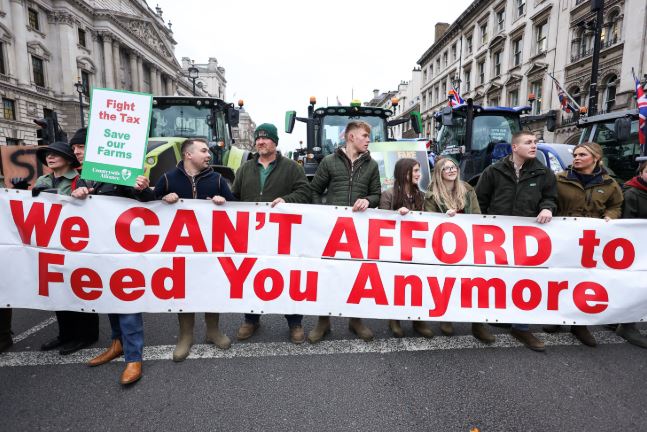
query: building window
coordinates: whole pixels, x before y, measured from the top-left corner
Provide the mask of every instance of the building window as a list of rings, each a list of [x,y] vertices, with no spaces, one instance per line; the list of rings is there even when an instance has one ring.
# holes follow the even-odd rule
[[[448,54],[449,53],[445,52],[443,54],[443,67],[445,67],[445,69],[448,65]]]
[[[33,81],[37,86],[43,87],[45,86],[44,65],[43,60],[37,57],[33,56],[32,57]]]
[[[439,102],[439,88],[437,85],[434,89],[434,104]]]
[[[86,33],[84,29],[78,28],[78,42],[82,47],[86,47]]]
[[[533,103],[533,115],[537,115],[541,114],[542,106],[542,82],[541,80],[535,81],[531,83],[530,93],[534,94],[535,100]]]
[[[493,94],[495,95],[490,95],[488,105],[491,106],[499,106],[500,95],[498,94]]]
[[[86,97],[90,97],[90,75],[89,73],[85,71],[81,71],[81,81],[83,85],[83,93]]]
[[[538,54],[544,53],[547,49],[547,41],[548,25],[548,21],[539,24],[535,26],[535,34],[536,48],[535,52]]]
[[[516,2],[516,16],[517,18],[522,16],[525,14],[526,0],[515,0]]]
[[[464,73],[465,88],[465,92],[469,92],[471,89],[471,70],[466,70]]]
[[[519,94],[518,90],[513,90],[508,93],[508,104],[510,107],[514,107],[519,105]]]
[[[456,44],[453,44],[451,48],[451,60],[454,61],[457,59],[457,48]]]
[[[439,57],[436,61],[436,67],[437,71],[440,71],[441,69],[441,61]]]
[[[424,70],[423,73],[423,82],[427,82],[428,77],[427,70]]]
[[[28,8],[28,17],[29,25],[32,29],[39,30],[40,30],[39,21],[39,16],[38,11],[32,8]]]
[[[498,51],[493,54],[493,59],[492,57],[493,63],[493,76],[499,76],[501,73],[501,60],[502,52]]]
[[[429,76],[430,78],[433,77],[434,73],[434,69],[433,64],[430,64],[429,69]]]
[[[488,39],[487,26],[487,22],[485,22],[480,24],[480,36],[481,44],[483,44],[487,43]]]
[[[612,110],[615,104],[616,91],[617,79],[616,75],[611,75],[606,81],[606,86],[604,91],[603,100],[603,109],[608,112]]]
[[[513,59],[513,67],[519,66],[522,62],[522,38],[517,38],[519,39],[515,39],[512,43]]]
[[[482,61],[478,63],[479,83],[479,85],[483,85],[485,81],[485,60],[482,60]]]
[[[426,94],[423,94],[422,99],[422,103],[423,109],[427,109],[428,108],[427,105],[427,98]]]
[[[471,54],[473,50],[473,45],[472,36],[470,36],[466,38],[466,50],[467,54]]]
[[[1,42],[0,43],[0,74],[6,75],[5,60],[4,54],[5,44]]]
[[[15,113],[15,102],[12,100],[3,98],[2,100],[3,104],[3,118],[6,120],[16,120]]]
[[[573,101],[578,105],[581,105],[581,99],[580,88],[576,86],[576,87],[571,88],[569,91],[570,96],[571,96]]]
[[[500,32],[504,30],[505,24],[505,9],[501,10],[496,13],[497,29],[497,32]]]

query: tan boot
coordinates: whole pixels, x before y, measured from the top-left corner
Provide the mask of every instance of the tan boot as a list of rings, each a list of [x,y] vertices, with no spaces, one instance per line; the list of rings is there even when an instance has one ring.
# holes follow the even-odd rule
[[[368,342],[373,340],[374,336],[370,328],[365,325],[360,318],[349,318],[349,329],[354,333],[361,339]]]
[[[394,337],[399,338],[405,337],[404,336],[404,332],[401,327],[400,322],[401,321],[395,320],[389,320],[388,323],[389,328],[391,331]]]
[[[111,346],[104,351],[104,352],[90,360],[87,364],[92,367],[104,364],[124,354],[121,342],[119,339],[114,339],[111,344]]]
[[[295,344],[301,344],[305,341],[305,337],[304,330],[302,326],[303,325],[295,325],[291,327],[290,328],[290,341]]]
[[[485,324],[481,323],[472,323],[472,333],[475,338],[484,343],[489,344],[494,343],[496,340],[495,336],[488,329]]]
[[[573,325],[571,328],[571,333],[583,344],[590,347],[596,347],[597,343],[593,335],[589,331],[587,326],[577,326]]]
[[[323,339],[325,335],[331,331],[330,316],[319,316],[318,321],[316,325],[309,333],[307,338],[310,343],[316,343]]]
[[[180,362],[184,360],[188,357],[193,341],[193,337],[195,318],[195,313],[181,313],[177,314],[179,323],[179,334],[178,341],[173,353],[173,361]]]
[[[251,337],[260,326],[260,323],[253,323],[245,321],[239,328],[237,334],[237,340],[245,340]]]
[[[131,384],[139,380],[142,376],[142,362],[141,361],[137,362],[128,362],[121,376],[120,380],[120,384],[125,385]]]
[[[441,322],[439,327],[444,336],[451,336],[454,334],[454,330],[453,325],[451,322]]]
[[[230,348],[231,344],[230,338],[219,330],[219,313],[205,313],[205,321],[207,329],[206,333],[206,337],[207,341],[212,343],[221,349],[225,350]]]
[[[518,328],[513,327],[510,332],[511,337],[512,336],[528,348],[535,351],[542,352],[545,350],[545,346],[544,342],[535,337],[530,331],[526,331],[517,329]]]
[[[427,324],[426,322],[422,321],[412,321],[412,326],[415,332],[422,336],[426,338],[431,338],[435,335],[434,334],[432,330]]]

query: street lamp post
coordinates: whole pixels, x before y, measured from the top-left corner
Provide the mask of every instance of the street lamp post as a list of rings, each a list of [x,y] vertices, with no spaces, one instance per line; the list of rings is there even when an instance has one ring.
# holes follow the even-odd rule
[[[603,0],[593,0],[591,3],[591,11],[596,13],[594,28],[594,43],[592,61],[591,79],[589,93],[589,110],[588,108],[589,115],[595,115],[597,111],[598,93],[597,86],[598,74],[599,60],[601,45],[601,36],[603,16],[604,4]]]
[[[77,92],[78,92],[79,98],[80,118],[81,124],[81,128],[85,127],[84,121],[83,102],[83,96],[85,89],[85,87],[83,83],[80,79],[81,78],[77,77],[77,81],[74,85]]]
[[[192,82],[193,86],[193,96],[196,96],[196,81],[198,77],[199,73],[199,70],[194,66],[194,62],[192,60],[192,65],[188,68],[189,78]]]

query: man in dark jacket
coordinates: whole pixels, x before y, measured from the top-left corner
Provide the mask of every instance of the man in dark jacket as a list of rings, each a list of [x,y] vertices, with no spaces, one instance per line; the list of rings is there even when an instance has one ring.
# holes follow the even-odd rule
[[[555,176],[552,170],[536,159],[537,147],[537,138],[530,132],[520,132],[512,136],[512,154],[485,169],[482,174],[475,188],[482,214],[497,215],[535,217],[537,222],[541,224],[549,222],[556,209],[557,193]],[[526,324],[514,324],[510,334],[517,339],[527,347],[536,351],[544,351],[545,347],[544,343],[533,335]]]
[[[142,378],[142,357],[144,344],[143,317],[142,313],[131,313],[127,314],[108,314],[112,331],[112,345],[102,353],[89,361],[88,366],[96,366],[104,364],[124,354],[126,365],[119,381],[123,385],[131,384]],[[135,199],[142,202],[154,201],[155,196],[149,185],[149,180],[144,176],[138,176],[134,187],[85,180],[81,179],[77,184],[77,189],[72,192],[72,197],[79,199],[85,199],[90,195],[114,196]]]
[[[226,182],[219,173],[216,173],[210,165],[212,158],[207,142],[199,138],[189,138],[182,143],[181,150],[183,160],[179,162],[176,168],[164,174],[158,181],[154,190],[156,197],[170,204],[174,204],[180,199],[208,199],[218,206],[235,199]],[[173,360],[177,362],[182,361],[188,356],[193,342],[193,335],[195,319],[195,313],[179,313],[178,317],[180,333],[176,347],[173,353]],[[205,319],[207,330],[206,334],[207,340],[222,349],[228,349],[231,344],[230,339],[219,330],[219,313],[205,313]]]
[[[353,211],[363,211],[370,207],[375,209],[379,204],[381,193],[381,185],[377,162],[372,159],[368,150],[371,129],[369,124],[361,121],[351,121],[347,126],[344,134],[346,143],[345,147],[338,148],[335,153],[327,156],[322,160],[310,184],[312,192],[315,196],[321,196],[327,189],[326,204],[332,205],[352,207]],[[308,335],[308,339],[312,344],[320,341],[330,330],[330,316],[320,316],[317,325]],[[373,339],[373,332],[358,318],[349,318],[349,329],[362,339],[369,342]]]
[[[277,152],[278,138],[277,128],[273,124],[264,123],[257,127],[254,134],[257,153],[254,158],[246,162],[238,169],[232,189],[233,193],[240,201],[251,202],[271,202],[272,207],[282,203],[310,203],[310,193],[307,180],[303,169],[294,161],[283,157]],[[245,314],[245,319],[237,333],[237,340],[245,340],[252,336],[260,325],[260,315],[252,314]],[[302,325],[302,315],[286,315],[290,331],[290,340],[296,344],[305,342],[305,337]]]

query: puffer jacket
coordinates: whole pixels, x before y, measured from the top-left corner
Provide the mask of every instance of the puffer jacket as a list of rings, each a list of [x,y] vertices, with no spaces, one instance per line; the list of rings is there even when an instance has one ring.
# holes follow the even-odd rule
[[[635,177],[624,184],[625,188],[624,193],[624,204],[622,216],[624,218],[636,218],[647,219],[647,184],[638,177]]]
[[[557,174],[558,205],[556,216],[602,218],[616,219],[621,216],[623,197],[620,187],[603,169],[584,187],[571,168]]]
[[[464,181],[463,183],[466,189],[465,198],[465,207],[462,209],[464,214],[479,214],[481,213],[477,197],[473,187]],[[428,212],[435,212],[446,213],[448,209],[443,203],[437,203],[433,198],[431,191],[427,191],[425,197],[424,206],[424,210]]]
[[[368,151],[360,156],[352,163],[343,148],[338,148],[335,153],[327,156],[322,160],[310,184],[311,191],[315,197],[315,202],[319,201],[319,197],[328,189],[326,203],[330,205],[351,206],[360,198],[368,200],[370,209],[379,206],[381,191],[380,177],[377,162],[372,159]]]
[[[548,168],[536,159],[531,159],[525,162],[521,169],[519,178],[517,178],[511,157],[507,157],[484,169],[475,189],[482,214],[531,217],[535,217],[544,209],[548,209],[554,214],[557,207],[557,195],[555,175],[552,170]]]
[[[181,160],[176,168],[166,173],[160,178],[155,186],[154,192],[158,199],[172,192],[177,194],[180,198],[187,199],[210,199],[216,196],[221,196],[228,201],[234,201],[235,199],[226,182],[221,175],[209,167],[194,176],[190,176],[186,171]]]

